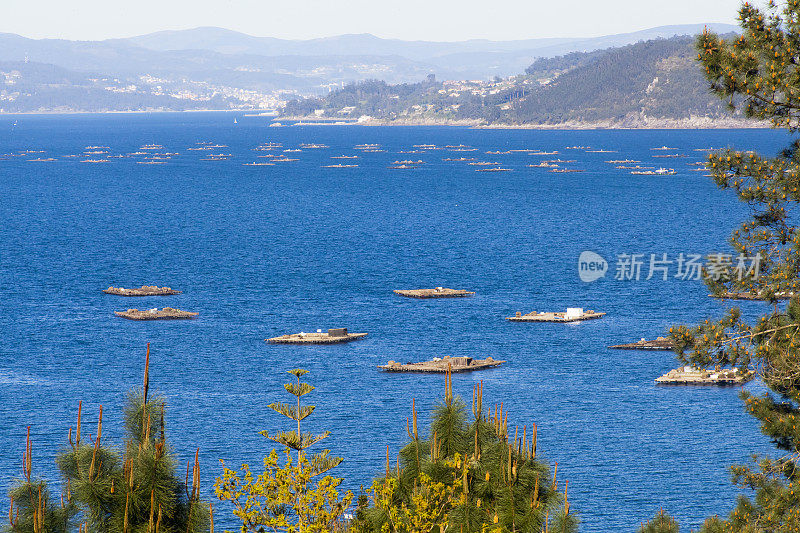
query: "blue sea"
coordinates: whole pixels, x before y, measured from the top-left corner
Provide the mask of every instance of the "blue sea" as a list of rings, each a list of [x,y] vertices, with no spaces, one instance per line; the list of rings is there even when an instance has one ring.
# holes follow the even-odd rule
[[[336,471],[354,491],[382,472],[387,444],[393,455],[404,443],[413,398],[425,419],[444,392],[442,375],[384,374],[376,365],[451,356],[491,357],[508,361],[495,370],[453,376],[454,390],[469,400],[475,383],[484,382],[484,404],[503,404],[511,427],[538,425],[540,455],[568,482],[571,507],[580,515],[582,532],[631,531],[663,507],[687,528],[697,528],[708,515],[728,513],[740,491],[730,483],[728,467],[773,449],[739,401],[737,388],[656,386],[653,379],[679,365],[671,352],[609,350],[609,345],[662,335],[669,326],[721,315],[727,305],[709,297],[702,282],[676,278],[677,264],[647,280],[651,253],[659,259],[725,250],[730,231],[748,217],[748,208],[691,166],[707,157],[702,148],[734,147],[774,155],[790,141],[784,132],[765,130],[665,131],[559,131],[481,130],[451,127],[269,126],[269,118],[227,113],[0,117],[0,508],[8,505],[7,488],[20,471],[26,428],[30,425],[35,473],[59,483],[54,461],[83,400],[84,433],[93,433],[99,406],[104,412],[103,440],[121,445],[121,411],[128,389],[141,384],[146,343],[151,343],[150,384],[166,398],[168,436],[182,465],[199,449],[204,495],[210,502],[221,465],[258,464],[272,446],[258,431],[290,429],[288,422],[266,406],[287,397],[281,385],[292,377],[284,371],[301,366],[316,389],[307,399],[318,407],[305,427],[332,433],[325,446],[346,459]],[[283,346],[264,343],[267,337],[336,327],[370,334],[362,341],[330,346]],[[605,311],[605,318],[576,324],[518,324],[503,320],[518,311],[562,311],[569,306]],[[200,312],[195,321],[132,322],[114,316],[114,310],[168,306]],[[391,290],[438,286],[475,290],[473,298],[418,300],[397,297]],[[108,286],[138,287],[146,283],[184,290],[178,296],[131,299],[103,294]],[[578,277],[578,255],[589,249],[608,261],[607,276],[588,284]],[[619,254],[643,254],[640,280],[615,280]],[[675,175],[635,175],[606,161],[628,159],[641,166],[675,168]],[[553,159],[575,162],[556,164],[585,172],[557,173],[530,165]],[[461,158],[490,162],[511,171],[479,172]],[[244,166],[267,153],[289,156],[271,166]],[[217,504],[216,522],[233,529],[232,509]],[[139,164],[155,153],[178,154],[164,157],[163,164]],[[744,302],[745,314],[755,316],[765,304]],[[403,160],[424,161],[407,170],[388,168]],[[264,143],[282,144],[269,151],[253,150]],[[763,392],[756,380],[745,388]],[[115,155],[106,163],[83,163]],[[328,148],[298,148],[308,142]],[[322,168],[337,163],[358,167]]]

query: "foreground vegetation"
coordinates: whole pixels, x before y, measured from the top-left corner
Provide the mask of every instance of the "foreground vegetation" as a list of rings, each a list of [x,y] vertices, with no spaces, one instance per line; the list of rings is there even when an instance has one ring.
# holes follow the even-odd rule
[[[285,384],[285,390],[296,398],[296,404],[278,403],[269,404],[270,408],[296,422],[296,429],[271,436],[266,432],[260,432],[263,436],[283,446],[285,459],[281,467],[277,451],[273,450],[263,460],[264,472],[254,476],[249,465],[243,464],[240,472],[229,469],[223,464],[223,475],[216,480],[214,488],[218,499],[233,503],[234,514],[241,522],[241,532],[284,531],[291,533],[313,533],[337,530],[344,513],[349,507],[353,497],[349,490],[341,499],[337,489],[343,480],[329,475],[314,480],[339,465],[343,458],[330,457],[328,450],[308,456],[305,450],[328,437],[329,432],[316,435],[301,431],[301,422],[315,411],[314,405],[302,405],[301,398],[314,390],[312,385],[299,381],[308,371],[301,369],[287,371],[298,381]],[[292,451],[296,452],[296,461],[292,457]]]
[[[200,474],[198,456],[196,452],[190,483],[188,463],[185,482],[178,474],[175,458],[166,440],[164,419],[167,406],[163,398],[149,395],[149,347],[148,343],[142,389],[135,389],[129,394],[124,412],[125,434],[120,453],[117,447],[102,442],[102,405],[98,413],[96,436],[86,441],[82,439],[82,407],[79,402],[75,430],[69,429],[67,450],[58,455],[56,462],[64,480],[64,487],[59,504],[53,501],[45,481],[34,477],[32,472],[31,443],[29,435],[23,459],[23,479],[10,489],[11,505],[6,530],[15,533],[65,533],[78,527],[78,531],[111,533],[170,532],[201,533],[209,530],[210,508],[200,500]]]
[[[800,249],[800,229],[797,225],[797,206],[800,201],[800,143],[794,142],[773,159],[748,152],[731,151],[710,155],[708,165],[719,188],[732,190],[752,208],[752,217],[733,232],[730,242],[733,253],[728,263],[711,277],[712,292],[748,292],[759,295],[771,303],[771,309],[752,324],[744,321],[738,309],[732,309],[725,317],[690,327],[678,325],[670,330],[682,361],[705,368],[720,364],[756,369],[769,392],[759,396],[741,392],[747,411],[760,421],[762,432],[772,440],[781,456],[760,458],[755,464],[732,467],[734,482],[754,493],[753,499],[742,495],[727,519],[712,517],[701,530],[708,533],[727,531],[784,532],[800,530],[800,430],[796,424],[800,416]],[[765,12],[745,3],[739,13],[744,35],[729,41],[707,32],[698,39],[698,58],[715,93],[748,116],[771,121],[774,126],[796,132],[800,126],[800,0],[789,0],[780,11],[774,4]],[[758,272],[737,270],[739,257],[760,257]],[[777,296],[783,292],[795,295],[781,308]]]
[[[232,502],[243,533],[264,531],[321,532],[347,528],[355,533],[418,533],[458,531],[462,533],[490,531],[525,532],[553,531],[566,533],[576,531],[577,518],[569,509],[566,481],[563,496],[559,493],[555,473],[551,479],[548,466],[536,459],[536,432],[534,424],[529,440],[527,429],[517,430],[512,441],[509,436],[507,414],[495,407],[494,414],[483,412],[482,386],[475,387],[470,418],[463,400],[453,394],[450,374],[446,376],[444,401],[436,406],[429,431],[421,435],[414,403],[407,428],[410,441],[391,462],[387,448],[386,472],[359,496],[354,518],[345,524],[342,520],[354,497],[349,491],[341,497],[337,489],[343,480],[325,474],[341,462],[341,458],[330,458],[328,450],[308,456],[306,450],[329,435],[302,433],[300,422],[314,412],[314,406],[301,405],[300,398],[314,390],[312,386],[299,380],[308,371],[296,369],[288,372],[297,377],[297,382],[285,384],[286,390],[297,398],[297,404],[273,403],[270,407],[297,423],[297,429],[275,435],[261,434],[284,447],[284,463],[280,464],[278,453],[273,450],[264,460],[264,472],[255,476],[248,464],[244,464],[239,472],[226,468],[215,484],[215,492],[221,500]]]
[[[374,481],[366,496],[361,497],[353,527],[359,533],[422,531],[455,531],[469,533],[486,531],[529,532],[549,531],[570,532],[577,529],[577,517],[570,510],[567,498],[568,482],[564,482],[564,494],[560,495],[555,473],[551,478],[548,466],[537,459],[536,426],[532,426],[530,439],[526,427],[515,429],[513,439],[509,437],[508,414],[496,406],[493,414],[484,412],[482,385],[475,386],[470,414],[462,399],[453,395],[452,383],[447,375],[443,402],[436,406],[427,436],[420,436],[415,406],[407,426],[410,442],[401,449],[393,465],[387,452],[385,474]]]
[[[262,435],[283,448],[282,454],[274,449],[263,459],[263,472],[257,474],[245,463],[238,471],[225,467],[213,486],[218,499],[231,504],[241,532],[317,533],[348,529],[356,533],[500,532],[576,532],[578,520],[568,503],[568,481],[564,481],[563,494],[557,482],[557,466],[551,477],[549,467],[537,458],[536,426],[515,429],[513,439],[509,436],[508,415],[501,406],[484,412],[482,384],[474,389],[470,416],[464,401],[453,393],[450,375],[446,374],[444,401],[436,406],[429,431],[420,431],[415,404],[406,425],[410,441],[391,462],[387,446],[386,470],[359,498],[353,515],[345,521],[345,512],[352,510],[353,494],[339,489],[343,480],[327,474],[343,461],[326,450],[311,454],[307,450],[330,435],[303,432],[301,424],[316,408],[301,402],[315,387],[301,381],[307,370],[289,370],[296,380],[285,385],[286,391],[296,398],[293,403],[273,403],[268,406],[293,421],[297,429]],[[97,437],[86,442],[81,439],[82,415],[80,403],[75,433],[70,428],[67,449],[56,458],[65,486],[59,505],[52,499],[46,482],[32,476],[31,443],[28,437],[23,463],[23,477],[11,489],[12,502],[6,531],[17,533],[106,532],[157,533],[214,531],[212,507],[200,501],[199,462],[196,454],[189,485],[189,465],[184,483],[178,476],[174,459],[165,438],[165,400],[148,395],[148,350],[143,389],[131,391],[125,410],[126,432],[122,454],[102,442],[102,407],[98,416]]]

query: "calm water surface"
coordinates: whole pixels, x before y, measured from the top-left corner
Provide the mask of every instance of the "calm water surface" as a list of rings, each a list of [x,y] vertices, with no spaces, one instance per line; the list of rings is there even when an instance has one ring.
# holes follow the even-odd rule
[[[18,475],[26,426],[32,426],[35,471],[57,482],[53,457],[64,445],[81,399],[89,432],[100,403],[104,406],[104,438],[120,438],[120,409],[128,389],[141,383],[145,342],[152,343],[151,386],[167,397],[169,437],[180,460],[186,462],[199,446],[205,495],[211,501],[213,478],[221,472],[218,461],[258,463],[271,447],[258,431],[288,428],[265,404],[284,398],[285,369],[303,366],[317,389],[310,397],[318,407],[307,427],[332,430],[329,448],[347,459],[337,471],[354,490],[382,471],[386,444],[394,452],[404,444],[412,397],[426,414],[443,393],[442,376],[383,374],[375,368],[388,360],[413,361],[448,355],[492,356],[509,362],[497,370],[453,377],[455,391],[469,398],[473,384],[483,379],[486,404],[505,402],[511,426],[538,424],[541,454],[569,481],[571,506],[580,513],[583,532],[630,531],[663,507],[688,527],[697,527],[705,516],[730,510],[738,490],[729,483],[728,466],[772,447],[743,410],[735,388],[656,387],[652,379],[677,365],[672,353],[613,351],[607,345],[660,335],[672,323],[690,323],[724,311],[699,282],[655,279],[625,282],[613,280],[617,254],[699,254],[724,248],[730,229],[746,218],[747,209],[688,164],[704,158],[695,148],[731,146],[774,154],[788,142],[783,132],[765,131],[497,131],[426,127],[268,127],[266,119],[224,113],[0,118],[0,154],[45,150],[25,157],[0,157],[0,467],[0,505],[6,506],[9,480]],[[343,326],[370,334],[363,342],[321,347],[270,346],[263,339],[280,334]],[[507,323],[503,318],[517,311],[562,310],[569,305],[607,311],[604,319],[572,325]],[[90,146],[108,146],[112,154],[129,154],[152,142],[179,154],[162,165],[138,165],[139,155],[93,165],[70,157]],[[196,321],[136,323],[114,317],[113,310],[167,305],[201,312]],[[437,286],[465,288],[478,292],[470,299],[419,301],[396,297],[391,289]],[[316,142],[330,147],[286,154],[299,161],[244,167],[265,153],[252,150],[263,142],[283,143],[283,149]],[[123,299],[101,293],[106,286],[168,285],[186,292],[170,298]],[[588,285],[577,278],[577,256],[590,249],[610,260],[610,274]],[[675,176],[634,176],[604,161],[629,158],[678,170]],[[480,173],[466,163],[441,160],[468,156],[499,163],[512,172]],[[527,165],[554,158],[578,161],[564,165],[587,171],[560,175]],[[406,154],[415,144],[470,145],[476,152],[433,151]],[[208,151],[190,151],[199,141],[226,145],[211,152],[232,154],[227,161],[201,161]],[[558,155],[488,154],[484,152],[527,149],[558,150]],[[424,160],[417,170],[389,170],[393,160]],[[384,152],[360,153],[354,145],[379,142]],[[564,149],[575,145],[614,150],[611,154]],[[218,519],[231,528],[229,509],[219,506]],[[320,168],[335,163],[358,163],[358,168]],[[686,158],[652,158],[658,153],[682,153]],[[758,313],[762,304],[745,303],[745,313]],[[56,158],[57,162],[27,162],[35,157]],[[329,157],[354,154],[360,159],[338,160]],[[677,151],[651,151],[666,144]]]

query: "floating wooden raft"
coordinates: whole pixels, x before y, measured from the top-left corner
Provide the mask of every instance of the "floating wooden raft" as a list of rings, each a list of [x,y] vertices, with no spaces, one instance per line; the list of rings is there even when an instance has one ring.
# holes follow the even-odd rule
[[[115,312],[115,315],[132,320],[158,320],[181,319],[192,319],[198,316],[199,313],[186,311],[168,307],[161,309],[154,308],[148,310],[130,309],[123,311]]]
[[[104,290],[104,293],[128,297],[151,296],[159,296],[180,294],[182,291],[175,290],[169,287],[148,286],[144,285],[142,287],[129,289],[118,287],[110,287]]]
[[[739,385],[745,383],[754,377],[754,373],[751,371],[742,372],[737,368],[721,370],[718,366],[714,371],[693,368],[689,366],[671,370],[654,381],[660,384],[689,385]]]
[[[365,337],[368,333],[348,333],[347,328],[336,328],[334,329],[329,329],[327,333],[320,332],[312,333],[307,333],[303,332],[295,334],[289,334],[267,339],[267,342],[275,344],[330,344],[346,342],[357,340]]]
[[[514,316],[510,317],[506,317],[506,320],[517,322],[573,322],[600,318],[607,313],[590,310],[583,312],[581,309],[581,312],[572,314],[563,312],[532,312],[524,315],[519,312]]]
[[[430,298],[440,298],[463,297],[473,296],[476,293],[460,289],[453,289],[441,287],[437,287],[433,289],[396,290],[392,291],[396,294],[406,297],[423,299]]]
[[[492,368],[499,366],[507,361],[495,360],[490,357],[483,359],[476,359],[469,357],[454,357],[446,356],[423,362],[402,364],[394,361],[390,361],[385,365],[379,365],[378,368],[389,372],[444,373],[449,371],[453,373],[467,372]]]
[[[609,348],[616,349],[628,349],[651,350],[673,350],[674,344],[671,339],[663,337],[659,337],[653,340],[647,340],[643,338],[639,341],[632,343],[609,346]]]
[[[765,300],[766,298],[757,293],[747,292],[724,292],[718,295],[709,294],[709,296],[722,299],[754,300]],[[795,293],[789,292],[779,292],[774,296],[778,299],[789,299],[793,297]]]

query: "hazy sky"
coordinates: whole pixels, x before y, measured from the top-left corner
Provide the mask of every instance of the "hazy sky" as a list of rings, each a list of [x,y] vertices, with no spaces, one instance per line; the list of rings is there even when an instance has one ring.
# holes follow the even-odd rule
[[[258,36],[272,36],[284,38],[308,38],[349,33],[369,33],[389,38],[436,40],[456,40],[483,38],[497,40],[565,36],[592,36],[633,31],[668,24],[716,22],[734,23],[740,0],[391,0],[11,0],[0,0],[0,31],[37,38],[50,37],[91,40],[135,35],[168,29],[183,29],[201,26],[219,26]]]

